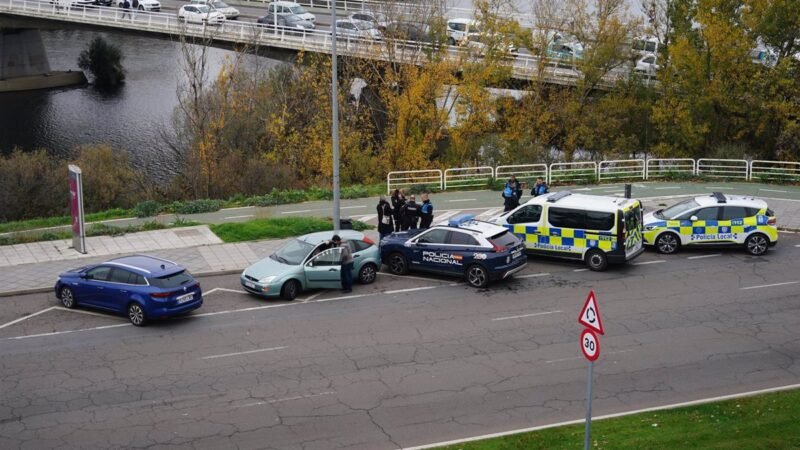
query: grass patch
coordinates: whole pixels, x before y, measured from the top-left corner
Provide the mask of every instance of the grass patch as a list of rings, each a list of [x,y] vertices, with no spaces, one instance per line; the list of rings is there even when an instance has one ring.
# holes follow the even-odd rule
[[[333,224],[331,219],[308,217],[296,217],[292,218],[271,218],[257,219],[245,222],[237,223],[213,224],[209,226],[212,231],[225,242],[237,242],[267,239],[277,239],[303,235],[314,232],[332,230]],[[372,228],[360,221],[353,221],[353,227],[357,232]]]
[[[180,219],[171,224],[167,225],[153,221],[143,223],[138,225],[116,226],[99,223],[87,225],[86,232],[86,237],[103,236],[119,236],[127,233],[193,226],[198,225],[201,223]],[[72,239],[72,231],[52,231],[20,233],[16,233],[4,236],[0,236],[0,245],[8,245],[23,244],[35,242]]]
[[[56,217],[41,218],[26,220],[0,223],[0,233],[7,233],[32,229],[71,225],[71,216],[58,216]],[[119,208],[109,210],[85,215],[85,222],[94,222],[121,218],[132,217],[133,214],[131,210]]]
[[[735,450],[800,448],[800,428],[797,424],[797,419],[800,415],[800,389],[677,409],[645,413],[624,417],[592,422],[592,441],[594,449],[718,449]],[[580,424],[444,447],[451,450],[579,449],[583,447],[584,424]]]

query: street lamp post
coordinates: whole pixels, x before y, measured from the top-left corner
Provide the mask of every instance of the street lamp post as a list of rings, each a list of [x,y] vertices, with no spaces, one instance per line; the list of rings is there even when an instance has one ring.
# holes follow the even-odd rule
[[[339,175],[339,154],[338,115],[338,90],[337,59],[336,44],[337,40],[336,15],[336,0],[331,0],[332,4],[331,14],[332,26],[332,125],[333,165],[333,226],[335,234],[340,231],[340,198]]]

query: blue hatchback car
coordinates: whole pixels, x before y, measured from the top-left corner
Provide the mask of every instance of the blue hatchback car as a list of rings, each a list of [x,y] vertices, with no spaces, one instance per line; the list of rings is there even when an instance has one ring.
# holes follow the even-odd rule
[[[135,255],[113,259],[108,261],[71,270],[60,274],[55,286],[55,293],[65,308],[74,308],[79,305],[119,314],[126,314],[133,325],[143,326],[150,320],[181,315],[201,307],[203,302],[200,284],[181,266],[171,261],[151,256]]]
[[[484,287],[492,280],[504,279],[526,267],[527,259],[521,239],[503,227],[489,223],[475,220],[473,214],[465,214],[451,218],[448,224],[437,225],[425,230],[414,230],[407,232],[394,233],[381,241],[380,248],[382,261],[393,274],[402,275],[411,270],[431,272],[464,277],[471,286],[480,288]]]

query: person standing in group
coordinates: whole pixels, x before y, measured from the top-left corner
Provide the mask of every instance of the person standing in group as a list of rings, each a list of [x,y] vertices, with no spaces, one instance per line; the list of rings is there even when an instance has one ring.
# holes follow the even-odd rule
[[[131,18],[130,11],[131,5],[130,0],[124,0],[123,5],[122,3],[123,10],[122,19],[129,18]]]
[[[331,242],[332,246],[341,248],[341,272],[340,276],[342,287],[342,293],[351,293],[352,289],[353,279],[352,275],[354,260],[351,249],[348,244],[343,245],[339,235],[333,235]]]
[[[538,177],[534,186],[531,191],[531,195],[535,197],[545,194],[549,192],[547,185],[544,181],[542,177]]]
[[[394,231],[393,216],[393,211],[391,206],[386,200],[385,196],[381,195],[377,206],[378,222],[378,229],[381,240]]]
[[[433,212],[434,208],[429,198],[429,194],[424,193],[421,195],[422,203],[419,210],[420,222],[420,228],[425,229],[429,228],[432,223],[434,217]]]
[[[401,228],[404,231],[411,229],[417,229],[419,214],[419,205],[415,201],[415,195],[411,195],[408,202],[403,205],[400,216],[402,221]]]
[[[519,183],[513,174],[509,179],[505,184],[503,189],[502,196],[504,200],[504,211],[509,211],[515,208],[519,205],[518,196],[518,191],[521,189]]]
[[[394,231],[397,232],[401,231],[402,217],[401,218],[402,209],[406,202],[405,196],[403,191],[399,189],[395,189],[391,197],[391,206],[393,211],[394,217]]]

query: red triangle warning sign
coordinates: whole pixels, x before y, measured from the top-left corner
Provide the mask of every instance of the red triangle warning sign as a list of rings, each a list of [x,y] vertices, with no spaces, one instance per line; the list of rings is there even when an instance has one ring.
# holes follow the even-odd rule
[[[604,335],[604,330],[596,298],[593,290],[591,290],[582,309],[578,319],[578,322],[588,328],[593,330],[602,335]]]

